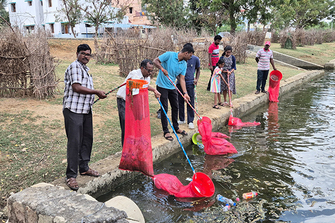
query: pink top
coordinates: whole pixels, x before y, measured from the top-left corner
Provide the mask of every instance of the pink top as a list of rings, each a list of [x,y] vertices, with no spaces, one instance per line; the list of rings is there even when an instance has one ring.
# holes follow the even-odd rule
[[[219,60],[219,45],[215,45],[214,41],[209,47],[208,52],[209,53],[213,54],[212,55],[211,58],[212,62],[212,66],[216,66],[216,65]]]

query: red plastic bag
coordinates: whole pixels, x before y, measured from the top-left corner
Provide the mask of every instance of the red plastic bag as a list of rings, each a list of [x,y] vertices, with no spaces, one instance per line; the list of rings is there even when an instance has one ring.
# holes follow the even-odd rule
[[[193,175],[192,181],[188,185],[184,186],[179,180],[176,176],[168,174],[159,174],[154,176],[153,178],[156,188],[161,189],[176,197],[183,198],[209,197],[213,196],[215,189],[214,185],[212,181],[205,173],[198,172]]]
[[[206,154],[211,155],[221,155],[237,153],[237,151],[233,145],[229,142],[223,138],[219,138],[215,137],[212,136],[212,129],[211,120],[207,117],[203,117],[197,121],[198,127],[199,132],[202,137],[202,143],[204,146],[204,150]]]
[[[278,98],[279,94],[280,85],[280,81],[282,78],[282,74],[281,72],[277,70],[273,70],[272,72],[271,70],[269,81],[269,90],[268,88],[269,96],[269,101],[272,102],[279,102]]]
[[[125,121],[125,136],[121,159],[119,167],[120,169],[134,171],[139,171],[148,176],[154,176],[152,153],[149,109],[148,96],[148,82],[143,80],[128,80],[126,90]]]
[[[231,116],[230,116],[228,121],[228,125],[231,126],[246,127],[255,126],[260,125],[260,122],[242,122],[241,119]]]

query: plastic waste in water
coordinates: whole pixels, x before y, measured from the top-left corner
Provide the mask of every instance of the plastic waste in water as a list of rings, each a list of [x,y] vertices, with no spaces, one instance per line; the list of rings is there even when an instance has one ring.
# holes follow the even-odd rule
[[[255,197],[259,194],[256,192],[247,192],[249,193],[245,193],[242,195],[244,199],[250,199]]]
[[[228,211],[230,209],[230,205],[228,204],[227,204],[221,209],[225,212]]]
[[[197,144],[200,149],[204,149],[204,145],[203,144],[198,142]]]
[[[217,198],[218,201],[228,204],[232,206],[236,206],[236,203],[230,199],[227,198],[222,196],[223,195],[218,194],[216,198]]]

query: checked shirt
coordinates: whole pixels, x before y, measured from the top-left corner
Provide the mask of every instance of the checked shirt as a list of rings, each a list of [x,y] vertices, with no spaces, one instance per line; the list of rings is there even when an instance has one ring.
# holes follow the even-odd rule
[[[81,86],[88,88],[93,90],[93,81],[92,76],[88,73],[89,69],[86,65],[84,65],[77,60],[70,64],[65,73],[64,82],[65,85],[63,103],[63,109],[66,108],[75,113],[82,114],[87,114],[91,111],[91,107],[94,101],[94,94],[81,94],[73,91],[72,84],[77,83],[81,84]]]

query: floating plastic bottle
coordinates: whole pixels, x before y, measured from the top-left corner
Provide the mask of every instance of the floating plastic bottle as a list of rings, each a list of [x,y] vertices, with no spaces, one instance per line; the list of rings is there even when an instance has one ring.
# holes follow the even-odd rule
[[[242,195],[244,199],[250,199],[255,197],[259,194],[256,192],[247,192],[249,193],[245,193]]]
[[[221,209],[225,212],[228,211],[230,209],[230,205],[228,204],[227,204]]]
[[[232,206],[236,206],[236,203],[230,199],[227,198],[222,196],[223,195],[218,194],[216,198],[217,198],[218,201],[228,204]]]

